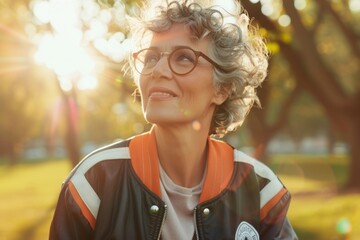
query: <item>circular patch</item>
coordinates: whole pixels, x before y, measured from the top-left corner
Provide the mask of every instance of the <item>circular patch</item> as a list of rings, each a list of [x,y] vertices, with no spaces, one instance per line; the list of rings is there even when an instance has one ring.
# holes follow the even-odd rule
[[[235,240],[260,240],[259,235],[255,228],[250,224],[244,221],[240,223],[237,229],[235,236]]]

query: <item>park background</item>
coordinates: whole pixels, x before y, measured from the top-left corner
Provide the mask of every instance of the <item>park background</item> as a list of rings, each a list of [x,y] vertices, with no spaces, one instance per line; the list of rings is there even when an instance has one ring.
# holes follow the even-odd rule
[[[139,100],[132,94],[135,90],[131,77],[122,70],[131,46],[125,15],[135,13],[141,1],[129,0],[0,0],[0,240],[26,239],[31,240],[47,239],[49,227],[61,184],[71,169],[82,157],[98,147],[146,131],[150,127],[142,118]],[[360,0],[241,0],[243,5],[266,39],[271,55],[268,77],[258,92],[263,108],[254,108],[241,128],[225,139],[238,148],[268,164],[280,177],[293,195],[288,215],[300,239],[360,239],[360,100]],[[230,1],[215,1],[231,11]]]

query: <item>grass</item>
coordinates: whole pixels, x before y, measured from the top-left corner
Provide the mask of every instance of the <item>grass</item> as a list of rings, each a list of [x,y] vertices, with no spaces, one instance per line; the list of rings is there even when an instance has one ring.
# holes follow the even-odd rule
[[[274,156],[270,165],[279,176],[292,194],[292,202],[289,210],[288,215],[300,239],[318,239],[320,240],[345,239],[351,240],[360,239],[360,193],[344,194],[340,194],[342,187],[346,183],[348,159],[344,156],[338,156],[298,155],[281,155],[279,156]],[[346,235],[340,233],[347,224],[351,224],[351,232]]]
[[[340,224],[345,221],[352,225],[352,230],[346,239],[360,239],[360,209],[359,205],[360,199],[360,194],[351,194],[347,195],[333,196],[326,195],[319,197],[294,197],[290,210],[288,215],[297,231],[298,235],[303,239],[322,239],[326,240],[337,239],[345,239],[345,236],[340,234]]]
[[[4,165],[0,166],[0,240],[21,240],[25,239],[42,240],[48,239],[48,231],[54,207],[62,182],[66,176],[70,169],[70,165],[65,161],[47,161],[43,162],[30,164],[22,164],[15,166],[8,166]]]
[[[300,239],[322,240],[343,239],[353,240],[360,239],[360,194],[339,194],[339,190],[346,180],[347,158],[342,156],[283,155],[273,156],[270,166],[278,174],[293,196],[288,215]],[[48,232],[54,208],[60,188],[62,182],[70,170],[70,164],[64,160],[47,161],[29,164],[20,164],[14,167],[9,167],[5,165],[0,165],[0,240],[43,240],[48,239]],[[352,225],[351,233],[345,237],[338,233],[342,226],[346,226],[347,222]]]

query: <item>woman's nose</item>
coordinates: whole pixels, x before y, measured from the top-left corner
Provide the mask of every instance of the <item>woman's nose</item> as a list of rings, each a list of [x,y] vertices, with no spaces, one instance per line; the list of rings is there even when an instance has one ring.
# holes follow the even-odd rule
[[[168,60],[168,56],[164,54],[161,57],[154,67],[152,71],[151,76],[156,79],[164,78],[169,79],[172,77],[172,72],[169,65]]]

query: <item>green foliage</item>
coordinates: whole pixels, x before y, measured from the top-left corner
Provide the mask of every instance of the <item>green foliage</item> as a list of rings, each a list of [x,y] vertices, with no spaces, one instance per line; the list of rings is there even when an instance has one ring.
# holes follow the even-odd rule
[[[39,74],[38,68],[29,61],[29,50],[10,36],[0,38],[0,50],[2,54],[0,57],[0,75],[1,79],[0,86],[0,132],[2,133],[0,137],[0,154],[5,155],[13,159],[17,158],[23,147],[26,143],[42,135],[45,131],[46,124],[45,123],[47,117],[49,106],[52,102],[54,98],[54,87],[52,84],[52,76],[45,73]]]
[[[99,144],[121,138],[123,139],[139,133],[144,130],[145,126],[139,102],[135,102],[131,95],[134,87],[129,87],[129,91],[121,89],[124,84],[130,84],[131,80],[127,80],[119,85],[114,86],[105,84],[102,81],[96,91],[82,92],[78,94],[78,101],[80,113],[79,119],[80,123],[81,140],[83,144],[88,141],[92,141]]]
[[[357,57],[352,51],[346,43],[344,36],[338,29],[333,26],[337,25],[331,17],[325,17],[323,22],[319,25],[318,30],[316,33],[317,47],[319,52],[326,63],[330,69],[334,69],[333,73],[336,77],[340,85],[344,88],[345,92],[349,94],[353,94],[357,92],[360,88],[360,84],[358,80],[358,76],[360,76],[360,69],[359,67],[360,61]]]
[[[266,78],[267,84],[265,87],[269,88],[269,94],[267,99],[262,99],[265,105],[263,111],[267,111],[267,120],[271,125],[276,121],[282,108],[282,104],[288,99],[294,89],[296,84],[294,79],[289,70],[288,63],[278,54],[276,54],[271,57],[270,66],[270,70],[267,80]],[[261,94],[262,89],[259,89],[259,94]]]
[[[320,135],[326,135],[329,128],[328,123],[323,110],[322,106],[317,103],[309,94],[303,93],[298,98],[296,104],[292,108],[290,112],[290,116],[289,123],[286,127],[285,131],[295,140],[302,139],[306,137],[310,137]]]

